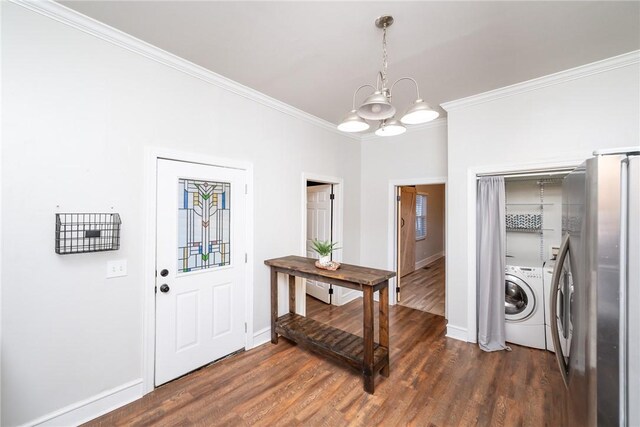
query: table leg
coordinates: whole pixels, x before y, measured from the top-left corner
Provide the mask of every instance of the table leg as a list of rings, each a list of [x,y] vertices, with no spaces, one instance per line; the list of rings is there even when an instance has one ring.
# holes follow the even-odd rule
[[[291,313],[295,313],[296,311],[295,307],[296,299],[295,278],[295,276],[291,275],[289,275],[289,312]]]
[[[278,292],[277,273],[275,269],[271,268],[270,278],[271,284],[271,343],[278,344],[278,335],[276,332],[276,323],[278,316]]]
[[[389,346],[389,312],[388,303],[389,299],[388,280],[386,282],[386,286],[379,290],[380,299],[379,300],[379,342],[380,346],[385,347],[390,351]],[[385,377],[389,377],[389,356],[387,353],[386,363],[381,370],[381,375]]]
[[[374,364],[374,335],[373,294],[373,289],[370,287],[364,287],[363,292],[363,329],[364,347],[363,370],[364,390],[369,393],[374,394],[374,374],[373,370]]]

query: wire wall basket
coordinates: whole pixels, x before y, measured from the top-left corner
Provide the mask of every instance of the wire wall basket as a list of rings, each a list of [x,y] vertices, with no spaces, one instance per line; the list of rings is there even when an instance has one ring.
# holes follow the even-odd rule
[[[56,217],[55,244],[55,251],[58,255],[105,251],[118,250],[120,246],[120,234],[121,222],[120,215],[116,213],[58,213]]]

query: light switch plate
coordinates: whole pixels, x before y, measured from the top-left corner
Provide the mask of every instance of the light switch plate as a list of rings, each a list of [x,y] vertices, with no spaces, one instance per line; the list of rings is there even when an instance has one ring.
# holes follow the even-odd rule
[[[127,275],[127,259],[121,260],[108,261],[107,266],[107,273],[106,278],[112,278],[119,277]]]

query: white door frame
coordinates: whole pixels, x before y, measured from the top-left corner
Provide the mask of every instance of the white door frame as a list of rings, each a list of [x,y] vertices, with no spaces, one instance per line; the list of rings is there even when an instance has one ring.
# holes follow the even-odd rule
[[[244,170],[246,174],[246,182],[247,186],[245,244],[247,255],[247,261],[245,265],[245,321],[247,325],[247,330],[245,336],[245,349],[253,348],[253,237],[254,233],[253,188],[253,163],[204,155],[199,153],[187,152],[159,148],[147,147],[145,151],[144,173],[145,215],[145,246],[143,301],[143,332],[142,365],[143,395],[154,390],[155,364],[155,315],[156,243],[156,226],[157,160],[162,159]]]
[[[323,175],[313,173],[303,172],[301,176],[301,202],[301,237],[300,256],[306,257],[306,238],[307,216],[307,181],[313,181],[325,184],[330,184],[334,185],[333,191],[334,197],[334,209],[333,207],[334,223],[332,233],[334,240],[344,246],[343,233],[344,207],[344,179],[339,177]],[[343,259],[343,249],[333,258],[340,263]],[[303,278],[302,285],[302,290],[306,296],[306,282]],[[306,298],[299,298],[303,301],[304,313],[306,313]]]
[[[477,181],[478,175],[495,174],[526,173],[557,169],[570,169],[579,166],[587,157],[581,159],[571,158],[541,163],[531,163],[506,165],[474,167],[468,169],[467,174],[467,282],[468,289],[467,294],[468,301],[467,314],[467,342],[477,343],[477,308],[476,265],[476,214],[477,192]],[[453,225],[447,220],[447,229]],[[447,266],[450,258],[447,253]]]
[[[398,222],[397,213],[396,187],[415,185],[426,185],[445,184],[445,223],[448,223],[446,219],[448,200],[448,193],[447,179],[444,175],[438,177],[412,178],[389,180],[388,187],[388,219],[388,256],[387,269],[397,272],[397,226]],[[393,305],[397,304],[396,294],[395,290],[397,285],[397,276],[389,280],[389,304]],[[447,318],[448,310],[448,272],[449,268],[448,257],[445,257],[445,318]],[[445,254],[448,247],[448,227],[445,227]]]

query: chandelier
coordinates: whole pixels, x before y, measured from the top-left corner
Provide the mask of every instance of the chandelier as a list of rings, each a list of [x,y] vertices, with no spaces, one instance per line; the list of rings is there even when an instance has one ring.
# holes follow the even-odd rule
[[[382,51],[383,55],[382,70],[378,72],[376,86],[365,84],[354,91],[352,109],[344,118],[338,126],[339,131],[350,132],[361,132],[369,129],[370,125],[367,121],[378,121],[375,134],[379,136],[392,136],[401,134],[406,131],[405,125],[414,125],[428,122],[437,118],[440,114],[431,108],[420,96],[417,81],[410,77],[402,77],[389,86],[387,76],[387,67],[388,63],[386,38],[387,28],[393,24],[394,20],[393,16],[381,16],[376,19],[375,23],[376,27],[381,28],[383,33],[382,40]],[[396,109],[391,103],[393,90],[396,84],[404,80],[412,81],[416,87],[417,99],[407,110],[405,114],[399,120],[395,117]],[[356,110],[356,96],[362,88],[369,88],[373,91]]]

